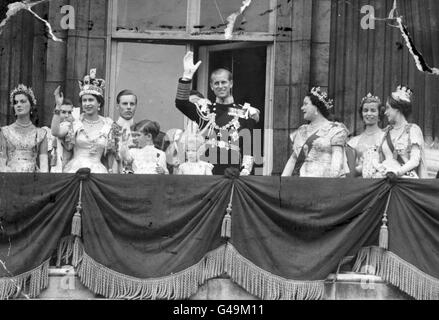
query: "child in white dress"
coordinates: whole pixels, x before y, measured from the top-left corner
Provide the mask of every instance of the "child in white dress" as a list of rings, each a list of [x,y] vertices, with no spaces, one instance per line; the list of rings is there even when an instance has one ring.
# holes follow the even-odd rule
[[[138,148],[128,148],[128,143],[122,143],[120,150],[120,158],[130,164],[131,164],[132,170],[134,174],[169,174],[166,163],[166,156],[164,152],[154,147],[154,138],[160,133],[160,127],[158,123],[154,121],[144,120],[136,124],[133,133],[133,138],[137,140]],[[121,141],[126,142],[124,138],[124,134]]]
[[[200,134],[197,123],[191,122],[188,126],[186,130],[181,136],[179,140],[179,150],[183,153],[184,157],[181,161],[185,161],[179,165],[177,170],[175,174],[184,175],[212,175],[213,165],[207,162],[200,160],[200,156],[205,152],[205,141],[204,137]]]

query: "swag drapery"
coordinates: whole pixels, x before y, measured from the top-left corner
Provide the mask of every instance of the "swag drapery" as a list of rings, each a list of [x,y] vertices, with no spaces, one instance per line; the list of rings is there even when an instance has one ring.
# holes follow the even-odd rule
[[[76,266],[81,282],[95,293],[110,298],[151,299],[181,299],[190,297],[207,279],[226,275],[250,293],[263,299],[318,299],[323,297],[325,279],[347,257],[356,257],[354,268],[359,272],[364,264],[377,275],[417,299],[439,299],[439,181],[403,179],[394,181],[384,180],[259,177],[241,177],[234,179],[218,176],[183,176],[83,174],[23,174],[0,174],[0,299],[13,298],[20,294],[36,297],[48,284],[48,269],[51,258],[57,255],[57,264],[69,262]],[[378,240],[387,201],[388,250],[378,247]],[[72,235],[72,223],[82,227]],[[79,198],[81,207],[79,221],[76,213]]]

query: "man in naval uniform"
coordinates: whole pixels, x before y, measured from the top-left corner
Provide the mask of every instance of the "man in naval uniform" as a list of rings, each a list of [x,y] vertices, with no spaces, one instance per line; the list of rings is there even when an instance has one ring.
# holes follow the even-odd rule
[[[231,92],[233,85],[233,76],[229,70],[221,68],[212,72],[210,79],[210,86],[216,98],[214,104],[205,99],[192,100],[194,97],[190,96],[192,79],[201,62],[193,63],[193,53],[189,51],[183,59],[184,69],[183,77],[179,79],[176,100],[176,107],[191,120],[196,122],[205,138],[207,149],[204,160],[214,165],[213,174],[220,175],[224,174],[226,168],[233,167],[239,169],[241,175],[248,175],[252,172],[254,160],[251,154],[252,132],[255,125],[259,120],[259,110],[252,107],[247,103],[243,105],[236,104]]]

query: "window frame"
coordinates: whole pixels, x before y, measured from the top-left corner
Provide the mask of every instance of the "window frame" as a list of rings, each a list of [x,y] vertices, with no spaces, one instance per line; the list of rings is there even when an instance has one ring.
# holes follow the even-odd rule
[[[186,30],[182,31],[152,30],[141,32],[137,32],[125,30],[116,30],[118,14],[117,9],[119,0],[108,0],[107,22],[106,57],[106,79],[108,79],[109,86],[105,92],[105,100],[108,108],[105,108],[105,116],[114,117],[116,109],[116,100],[114,94],[115,88],[115,84],[112,80],[116,78],[116,68],[111,67],[117,65],[117,46],[118,42],[129,42],[133,41],[153,43],[186,44],[186,51],[190,50],[194,51],[194,43],[200,46],[217,43],[219,47],[223,45],[233,47],[237,46],[266,45],[267,49],[266,74],[266,86],[264,136],[264,154],[263,175],[271,175],[273,166],[273,111],[275,50],[276,34],[276,9],[269,13],[269,32],[250,32],[234,33],[232,39],[226,40],[223,34],[192,34],[197,30],[191,26],[199,25],[200,17],[200,0],[188,0],[186,26]],[[270,8],[276,8],[278,0],[270,0]],[[201,68],[200,73],[201,77],[206,77]]]
[[[110,30],[112,38],[116,40],[142,39],[147,40],[165,40],[178,40],[193,41],[200,40],[221,41],[225,41],[224,34],[194,34],[198,30],[192,26],[199,25],[200,21],[201,7],[200,2],[204,0],[186,0],[188,1],[186,16],[186,30],[181,31],[151,30],[139,32],[124,30],[117,30],[117,14],[118,2],[121,0],[110,0],[108,5],[113,8],[109,15],[112,19],[111,23],[112,25]],[[268,32],[246,32],[234,33],[232,39],[227,41],[257,41],[272,42],[275,40],[276,26],[276,10],[273,10],[268,13],[269,19],[269,28]],[[277,0],[269,0],[269,8],[276,8]]]

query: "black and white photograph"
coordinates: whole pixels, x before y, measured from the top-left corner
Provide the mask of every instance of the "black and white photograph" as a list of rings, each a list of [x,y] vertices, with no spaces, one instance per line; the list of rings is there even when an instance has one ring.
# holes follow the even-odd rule
[[[0,0],[0,300],[141,300],[170,302],[157,318],[186,318],[269,317],[264,300],[439,300],[439,0]]]

